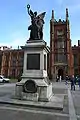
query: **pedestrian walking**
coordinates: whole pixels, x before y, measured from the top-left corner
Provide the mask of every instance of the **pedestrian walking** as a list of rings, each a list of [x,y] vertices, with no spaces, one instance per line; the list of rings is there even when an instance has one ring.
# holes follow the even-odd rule
[[[74,74],[71,78],[71,90],[74,90],[75,92],[75,79]]]
[[[78,79],[79,91],[80,89],[80,76]]]

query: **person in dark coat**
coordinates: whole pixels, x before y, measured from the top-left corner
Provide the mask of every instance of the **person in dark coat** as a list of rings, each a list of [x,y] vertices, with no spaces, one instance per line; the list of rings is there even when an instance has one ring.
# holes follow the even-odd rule
[[[74,74],[71,78],[71,90],[74,90],[75,92],[75,81]]]
[[[80,76],[78,79],[79,91],[80,89]]]

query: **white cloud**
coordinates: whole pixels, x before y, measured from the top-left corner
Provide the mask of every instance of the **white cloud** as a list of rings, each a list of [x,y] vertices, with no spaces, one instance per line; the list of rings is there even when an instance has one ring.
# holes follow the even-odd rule
[[[29,34],[27,35],[25,31],[19,30],[20,31],[16,30],[15,32],[14,30],[12,33],[11,32],[9,36],[8,34],[8,39],[4,40],[6,41],[3,40],[3,42],[0,42],[0,46],[5,46],[10,47],[11,45],[13,49],[19,48],[17,47],[20,46],[25,45],[27,40],[29,37],[28,38]],[[27,37],[26,38],[26,36],[27,36]]]
[[[18,48],[18,46],[21,46],[26,44],[26,38],[17,38],[9,42],[6,42],[0,43],[0,46],[6,46],[10,48],[12,45],[13,50],[14,49]]]

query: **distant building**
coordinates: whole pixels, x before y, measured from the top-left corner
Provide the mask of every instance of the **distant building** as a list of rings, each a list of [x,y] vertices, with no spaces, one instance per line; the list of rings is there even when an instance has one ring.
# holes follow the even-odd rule
[[[57,74],[59,78],[61,76],[62,79],[64,79],[66,75],[70,75],[69,76],[74,74],[73,60],[73,56],[71,44],[70,33],[70,29],[68,15],[68,9],[66,9],[66,18],[65,22],[63,19],[63,22],[60,18],[59,21],[56,21],[54,17],[54,12],[52,9],[52,17],[50,21],[50,67],[49,65],[50,77],[52,78],[56,78]]]
[[[78,40],[78,46],[74,45],[75,46],[72,46],[73,55],[74,61],[74,75],[80,75],[80,40]]]
[[[0,50],[8,50],[12,48],[10,46],[10,48],[6,46],[0,46]]]
[[[4,49],[0,51],[0,74],[5,76],[8,77],[17,78],[17,77],[22,75],[23,69],[23,65],[24,55],[24,51],[21,49]]]

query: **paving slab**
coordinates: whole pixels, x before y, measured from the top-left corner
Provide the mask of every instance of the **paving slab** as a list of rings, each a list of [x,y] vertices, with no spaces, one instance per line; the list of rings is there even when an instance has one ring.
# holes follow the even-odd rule
[[[70,120],[77,120],[77,116],[76,115],[74,106],[72,96],[70,90],[68,88],[68,92],[69,104],[69,112]]]
[[[0,97],[0,103],[3,104],[8,104],[17,105],[21,106],[19,105],[23,106],[36,107],[43,108],[47,109],[45,108],[50,109],[63,110],[63,107],[64,95],[54,95],[50,98],[52,99],[48,102],[32,101],[28,101],[24,100],[13,99],[15,98],[11,96],[8,96]]]

